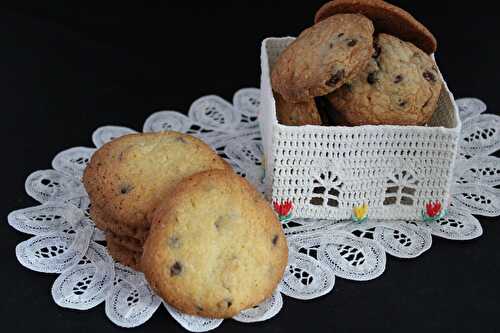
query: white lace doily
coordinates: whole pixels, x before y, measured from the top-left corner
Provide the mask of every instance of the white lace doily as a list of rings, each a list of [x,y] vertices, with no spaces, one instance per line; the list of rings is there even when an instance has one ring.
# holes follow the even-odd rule
[[[415,258],[431,247],[433,236],[456,240],[469,240],[482,235],[481,225],[473,215],[496,216],[500,214],[500,191],[494,187],[500,184],[500,159],[489,155],[500,148],[500,117],[484,113],[486,105],[478,99],[468,98],[457,101],[463,125],[461,136],[459,159],[456,164],[449,214],[436,222],[386,221],[370,220],[363,222],[293,219],[282,223],[289,242],[289,263],[282,282],[271,298],[254,308],[243,311],[232,319],[244,322],[265,321],[280,312],[283,304],[282,294],[299,299],[312,299],[325,295],[333,289],[336,277],[359,281],[374,279],[384,273],[387,254],[401,258]],[[87,216],[89,201],[81,182],[82,171],[96,148],[76,147],[60,152],[52,161],[52,169],[36,171],[27,178],[25,186],[28,194],[38,201],[40,205],[11,212],[8,217],[9,224],[17,230],[34,236],[16,246],[16,256],[22,265],[34,271],[59,274],[52,287],[53,300],[62,307],[85,310],[105,302],[105,313],[111,321],[122,327],[135,327],[147,321],[162,303],[177,322],[189,331],[201,332],[213,329],[221,324],[223,320],[196,317],[183,314],[165,304],[152,292],[142,274],[114,262],[107,252],[102,233]],[[174,111],[157,111],[145,121],[143,132],[174,130],[195,135],[209,144],[232,165],[236,172],[248,179],[263,191],[262,149],[257,117],[259,103],[259,89],[247,88],[235,93],[232,104],[214,95],[202,97],[193,103],[187,116]],[[104,126],[95,131],[92,138],[96,147],[124,134],[136,132],[132,129],[116,126]]]

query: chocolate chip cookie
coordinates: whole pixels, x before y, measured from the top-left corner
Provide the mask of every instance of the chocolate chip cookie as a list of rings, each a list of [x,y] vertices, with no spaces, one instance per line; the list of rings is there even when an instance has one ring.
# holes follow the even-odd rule
[[[149,230],[149,226],[139,227],[129,226],[119,221],[114,220],[101,209],[94,205],[90,209],[90,216],[93,221],[99,229],[103,230],[103,231],[112,233],[118,236],[130,237],[135,239],[140,242],[143,243],[147,237]]]
[[[126,266],[128,266],[140,272],[141,268],[140,263],[142,252],[133,251],[117,243],[112,240],[107,239],[107,248],[109,253],[113,258],[116,261]]]
[[[327,96],[333,107],[349,125],[380,125],[384,124],[403,125],[422,125],[427,124],[435,110],[442,85],[441,76],[433,59],[424,52],[412,44],[386,34],[379,34],[375,41],[375,47],[376,51],[366,69],[353,80],[348,82],[341,88]]]
[[[219,169],[230,170],[230,166],[219,157],[210,147],[200,140],[192,136],[171,131],[166,132],[133,134],[123,136],[104,145],[95,152],[84,172],[83,181],[93,207],[106,213],[109,219],[102,222],[118,223],[125,225],[133,230],[146,229],[150,226],[148,216],[153,210],[159,201],[163,199],[177,183],[185,177],[200,171],[212,169]]]
[[[276,110],[278,122],[285,125],[295,126],[310,125],[321,125],[322,123],[320,114],[316,106],[314,99],[304,102],[293,103],[287,101],[277,93],[274,94],[276,105]]]
[[[243,178],[231,172],[220,170],[211,170],[191,176],[178,184],[174,190],[175,196],[166,197],[154,214],[149,236],[145,244],[141,266],[150,285],[166,302],[185,313],[206,317],[232,317],[242,310],[256,305],[271,296],[281,279],[288,259],[287,243],[279,221],[270,206],[256,190]]]
[[[106,240],[111,241],[114,243],[119,245],[131,251],[138,252],[142,252],[143,244],[144,243],[140,241],[132,237],[131,237],[120,235],[115,234],[110,232],[106,232],[105,234],[106,236]]]
[[[430,31],[410,14],[404,10],[398,7],[381,0],[333,0],[323,5],[316,14],[315,19],[316,23],[326,19],[333,15],[345,13],[357,13],[362,14],[372,20],[377,33],[385,33],[393,35],[401,39],[412,43],[429,54],[435,53],[437,46],[436,39]]]
[[[296,40],[289,45],[278,58],[271,75],[273,89],[289,102],[310,102],[314,97],[328,94],[338,88],[351,79],[366,66],[373,52],[373,35],[374,29],[371,21],[362,15],[352,14],[339,14],[328,18],[303,31]]]

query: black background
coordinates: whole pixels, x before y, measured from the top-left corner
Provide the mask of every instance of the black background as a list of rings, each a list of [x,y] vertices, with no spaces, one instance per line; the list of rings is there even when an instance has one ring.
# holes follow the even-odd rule
[[[36,204],[24,193],[24,179],[34,170],[50,168],[50,160],[61,150],[75,146],[92,146],[91,133],[97,127],[109,124],[123,125],[139,130],[149,114],[162,109],[187,110],[191,102],[204,94],[217,94],[229,100],[237,89],[250,86],[258,87],[260,75],[259,59],[261,39],[270,36],[296,35],[310,24],[322,1],[286,1],[274,2],[253,0],[229,3],[207,1],[197,4],[190,1],[175,2],[163,1],[160,5],[140,5],[140,1],[95,6],[43,1],[37,5],[1,3],[0,8],[0,97],[2,157],[2,180],[1,217],[11,211]],[[401,260],[389,257],[386,272],[378,279],[368,282],[355,282],[338,279],[332,293],[313,301],[299,301],[284,297],[284,309],[273,320],[250,325],[228,320],[217,331],[244,331],[275,332],[317,330],[341,332],[350,331],[450,332],[495,331],[500,310],[498,281],[500,277],[500,225],[495,218],[482,218],[484,234],[481,238],[466,242],[456,242],[433,238],[433,247],[416,260]],[[437,57],[439,65],[456,97],[477,96],[486,102],[491,113],[500,111],[500,57],[498,12],[488,0],[460,3],[460,1],[395,1],[410,11],[433,31],[439,42]],[[122,331],[106,318],[102,304],[89,311],[78,311],[59,308],[51,299],[50,288],[56,276],[28,271],[15,260],[14,246],[28,237],[9,227],[5,218],[0,230],[1,275],[0,323],[6,331],[32,332],[45,331],[59,332]],[[176,332],[183,330],[161,307],[149,321],[133,332],[160,331]]]

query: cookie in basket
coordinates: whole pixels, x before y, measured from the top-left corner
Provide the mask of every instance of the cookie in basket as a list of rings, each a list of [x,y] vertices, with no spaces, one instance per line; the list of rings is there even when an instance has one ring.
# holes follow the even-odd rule
[[[435,53],[437,46],[436,39],[430,31],[410,14],[404,10],[398,7],[381,0],[334,0],[324,4],[317,12],[315,18],[316,23],[326,19],[333,15],[349,13],[357,13],[362,14],[372,20],[377,33],[387,33],[396,36],[401,39],[412,43],[429,54]]]
[[[152,212],[158,202],[168,194],[172,187],[185,177],[200,171],[212,169],[219,169],[230,170],[230,166],[219,157],[210,147],[200,140],[192,136],[171,131],[156,133],[129,134],[107,143],[95,152],[84,172],[83,181],[90,198],[91,204],[106,213],[110,221],[116,221],[131,228],[147,229],[149,225],[148,214]]]
[[[321,116],[316,106],[314,99],[304,102],[293,103],[287,101],[277,93],[274,93],[274,96],[276,104],[276,108],[277,116],[279,123],[286,125],[294,126],[311,125],[321,125],[322,121]]]
[[[384,124],[401,125],[424,125],[429,122],[436,108],[441,89],[443,84],[435,62],[430,56],[412,44],[386,34],[379,34],[375,41],[376,52],[366,69],[353,80],[347,83],[341,88],[327,96],[333,107],[343,120],[350,125],[380,125]]]
[[[140,272],[140,264],[142,252],[133,251],[109,239],[108,238],[106,243],[109,254],[112,256],[114,260],[126,266],[128,266]]]
[[[298,102],[311,101],[314,97],[325,95],[335,90],[354,77],[358,72],[364,68],[370,59],[373,52],[373,35],[374,29],[371,21],[362,15],[352,14],[340,14],[328,18],[303,31],[298,38],[287,47],[279,57],[272,71],[271,77],[273,89],[289,102]]]
[[[169,197],[159,206],[154,215],[149,236],[145,244],[141,266],[150,285],[166,302],[185,313],[206,317],[232,317],[242,310],[258,304],[271,296],[281,279],[288,259],[286,239],[274,211],[258,192],[244,179],[234,173],[220,170],[211,170],[188,177],[175,188],[175,196]]]

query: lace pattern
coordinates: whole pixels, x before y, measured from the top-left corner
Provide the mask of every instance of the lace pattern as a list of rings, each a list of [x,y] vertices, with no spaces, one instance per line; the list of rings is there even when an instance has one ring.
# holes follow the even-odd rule
[[[334,287],[336,278],[364,281],[376,278],[385,271],[387,254],[400,258],[416,258],[432,246],[432,236],[456,240],[470,240],[482,235],[481,225],[473,215],[495,216],[500,214],[499,190],[494,187],[500,183],[500,159],[489,155],[500,148],[500,117],[483,113],[487,108],[480,100],[469,98],[457,101],[463,126],[460,138],[459,155],[453,174],[453,186],[449,214],[438,221],[429,223],[402,220],[384,221],[370,219],[364,223],[310,219],[293,219],[282,222],[290,249],[289,262],[283,279],[273,296],[258,306],[243,311],[232,319],[247,323],[266,320],[277,314],[283,307],[282,294],[297,299],[312,299],[328,294]],[[26,179],[26,192],[41,204],[9,213],[8,222],[12,227],[32,237],[16,246],[16,256],[22,265],[34,271],[59,274],[52,287],[52,297],[59,306],[86,311],[104,301],[106,315],[116,325],[124,327],[136,327],[147,321],[163,302],[149,287],[142,274],[112,261],[103,243],[104,237],[89,218],[87,213],[89,202],[81,182],[82,171],[96,148],[75,147],[57,154],[52,163],[53,169],[36,171]],[[248,179],[264,192],[263,148],[257,118],[261,95],[258,89],[246,88],[238,91],[234,96],[232,104],[216,96],[202,97],[193,103],[187,116],[174,111],[161,111],[153,114],[145,122],[143,131],[177,130],[195,135],[210,144],[241,175]],[[207,331],[220,326],[223,320],[189,316],[163,304],[174,319],[187,330],[195,332]],[[116,126],[104,126],[95,131],[91,138],[97,148],[120,135],[136,132],[132,129]]]

